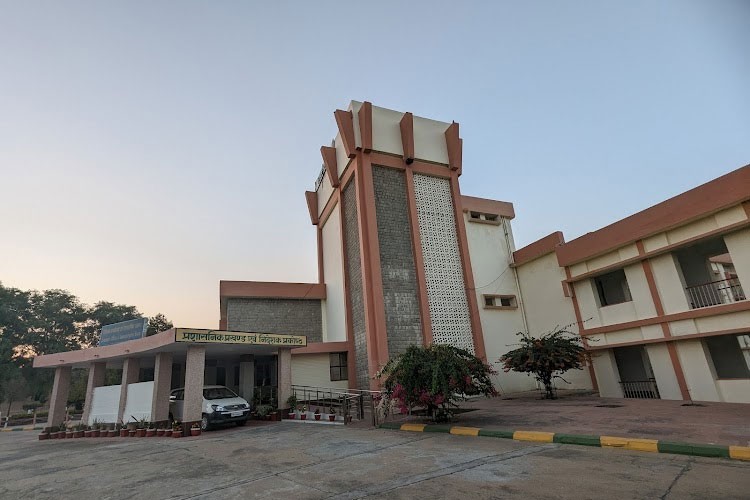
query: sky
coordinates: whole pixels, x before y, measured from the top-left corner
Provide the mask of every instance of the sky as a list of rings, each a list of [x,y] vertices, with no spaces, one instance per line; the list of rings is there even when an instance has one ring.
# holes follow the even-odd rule
[[[146,316],[162,312],[178,326],[216,328],[219,322],[219,280],[317,281],[316,241],[302,193],[312,190],[321,165],[319,149],[337,133],[332,111],[356,100],[437,120],[459,122],[464,143],[462,193],[515,203],[513,227],[518,248],[559,229],[568,241],[750,163],[750,3],[744,0],[463,2],[375,2],[129,1],[125,2],[0,0],[0,283],[24,289],[67,289],[89,304],[105,300],[137,306]]]

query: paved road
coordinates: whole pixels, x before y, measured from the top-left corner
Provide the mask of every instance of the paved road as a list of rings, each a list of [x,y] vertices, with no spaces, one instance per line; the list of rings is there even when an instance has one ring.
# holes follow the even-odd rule
[[[500,439],[323,426],[289,423],[216,431],[197,438],[105,438],[38,442],[35,432],[0,433],[0,498],[153,499],[295,498],[300,499],[382,497],[393,499],[430,498],[593,498],[748,499],[750,490],[750,463],[727,460],[644,453],[566,445],[527,443]]]

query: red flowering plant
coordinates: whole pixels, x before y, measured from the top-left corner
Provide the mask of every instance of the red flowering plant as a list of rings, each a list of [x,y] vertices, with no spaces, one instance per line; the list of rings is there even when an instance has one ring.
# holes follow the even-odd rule
[[[389,400],[405,414],[414,408],[425,408],[428,416],[437,421],[447,421],[451,419],[454,409],[458,407],[457,401],[464,400],[466,396],[475,395],[495,396],[497,394],[490,377],[497,372],[489,365],[466,350],[447,345],[434,345],[427,346],[411,346],[402,354],[390,360],[377,375],[383,382],[384,401]],[[386,409],[392,405],[385,405]]]
[[[558,378],[566,382],[561,375],[570,369],[583,369],[584,364],[590,357],[582,343],[582,337],[567,330],[573,325],[568,325],[564,327],[559,327],[538,337],[534,337],[527,333],[521,332],[516,334],[522,338],[518,348],[512,350],[500,357],[499,362],[503,364],[503,371],[507,373],[508,371],[524,372],[535,377],[545,388],[544,399],[556,399],[552,380]]]

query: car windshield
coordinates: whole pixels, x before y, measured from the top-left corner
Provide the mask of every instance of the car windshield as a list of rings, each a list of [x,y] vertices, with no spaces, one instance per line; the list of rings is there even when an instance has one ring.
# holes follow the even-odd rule
[[[204,399],[208,400],[223,399],[230,398],[234,398],[239,397],[226,387],[218,387],[216,388],[205,388],[203,391],[203,395]]]

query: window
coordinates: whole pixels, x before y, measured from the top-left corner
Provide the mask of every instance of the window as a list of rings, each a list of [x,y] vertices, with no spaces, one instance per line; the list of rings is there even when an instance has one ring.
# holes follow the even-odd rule
[[[483,295],[484,301],[484,309],[513,309],[517,308],[517,303],[516,296],[512,295]]]
[[[330,381],[337,381],[348,380],[347,355],[346,351],[341,353],[330,353]]]
[[[623,269],[621,269],[593,278],[593,282],[596,288],[599,300],[599,306],[602,307],[627,302],[632,300],[625,273]]]
[[[725,335],[706,338],[705,342],[715,369],[716,374],[719,379],[745,379],[750,378],[750,335],[747,334],[743,335]]]
[[[216,370],[216,385],[222,385],[222,386],[226,385],[226,368],[224,367],[217,367]]]
[[[484,213],[472,211],[469,214],[469,221],[476,222],[498,225],[500,224],[499,215],[495,214]]]

